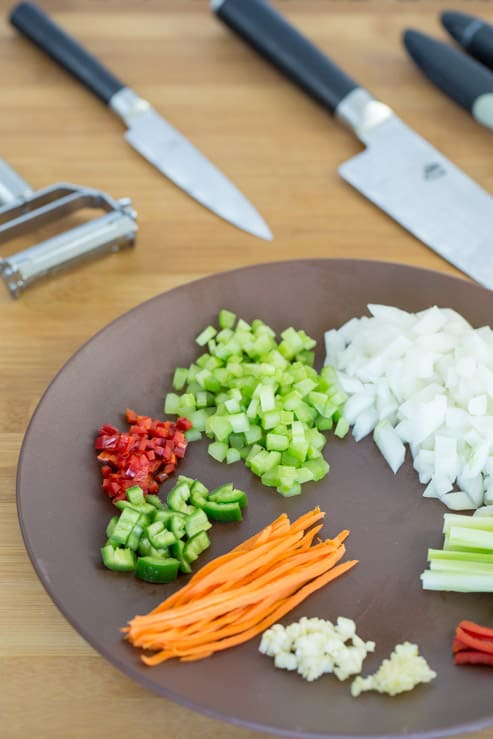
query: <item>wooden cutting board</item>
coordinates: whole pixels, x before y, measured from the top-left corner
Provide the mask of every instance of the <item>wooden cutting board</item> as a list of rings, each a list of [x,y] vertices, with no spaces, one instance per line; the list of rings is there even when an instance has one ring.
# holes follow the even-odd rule
[[[201,208],[139,158],[123,141],[123,126],[96,99],[16,33],[6,22],[10,4],[0,0],[0,154],[37,189],[61,180],[99,188],[116,197],[131,196],[140,221],[136,248],[75,268],[34,286],[15,302],[0,285],[0,735],[6,739],[135,737],[249,739],[262,735],[214,721],[155,696],[127,679],[99,657],[61,616],[36,578],[21,540],[15,508],[15,471],[22,437],[35,406],[53,376],[79,346],[113,318],[150,297],[196,277],[249,264],[302,257],[353,257],[402,262],[452,273],[457,272],[345,184],[337,175],[337,165],[361,149],[354,137],[236,39],[210,15],[206,0],[44,0],[43,7],[132,87],[145,97],[223,170],[258,207],[276,235],[268,244],[241,232]],[[275,5],[320,47],[488,190],[493,190],[492,135],[436,90],[417,72],[400,45],[403,28],[413,26],[445,39],[437,19],[440,11],[451,6],[493,20],[492,3],[427,0],[276,0]],[[482,738],[493,739],[493,728],[481,733]],[[59,458],[46,464],[64,464],[62,449]],[[4,244],[0,257],[13,250]]]

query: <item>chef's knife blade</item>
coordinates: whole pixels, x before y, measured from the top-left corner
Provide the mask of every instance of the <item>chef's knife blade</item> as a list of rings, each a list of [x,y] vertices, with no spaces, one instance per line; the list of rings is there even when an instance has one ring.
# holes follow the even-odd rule
[[[469,112],[480,123],[489,128],[493,128],[493,73],[480,63],[463,52],[424,33],[413,29],[407,29],[403,35],[403,43],[410,56],[423,73],[440,89],[452,99]]]
[[[272,235],[264,220],[250,203],[229,180],[200,153],[188,140],[161,117],[148,102],[127,87],[76,41],[58,26],[36,5],[30,2],[21,2],[11,11],[10,22],[22,33],[87,87],[124,120],[128,127],[125,137],[129,144],[134,148],[161,172],[192,197],[213,212],[247,232],[264,239],[271,239]]]
[[[493,198],[431,145],[404,124],[388,106],[376,100],[306,39],[264,0],[211,0],[211,6],[221,20],[350,128],[368,148],[340,166],[339,172],[344,179],[432,249],[481,284],[493,289]]]

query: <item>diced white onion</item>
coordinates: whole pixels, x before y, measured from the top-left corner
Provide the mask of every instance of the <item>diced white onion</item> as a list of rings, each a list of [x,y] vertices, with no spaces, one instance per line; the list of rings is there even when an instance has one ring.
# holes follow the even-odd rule
[[[337,370],[341,387],[348,396],[344,413],[357,441],[372,432],[375,443],[395,474],[404,460],[406,443],[410,449],[414,467],[424,488],[423,496],[438,498],[453,510],[467,510],[493,504],[493,330],[488,326],[473,328],[467,320],[453,309],[433,306],[417,313],[411,313],[390,305],[369,304],[369,315],[351,319],[339,329],[332,329],[325,334],[326,362]]]

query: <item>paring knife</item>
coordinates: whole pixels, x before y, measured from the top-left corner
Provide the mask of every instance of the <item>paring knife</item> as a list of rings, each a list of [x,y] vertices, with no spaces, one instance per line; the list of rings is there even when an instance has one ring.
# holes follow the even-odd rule
[[[192,197],[206,207],[234,225],[256,236],[269,240],[273,236],[263,219],[250,203],[228,179],[216,168],[181,134],[162,118],[148,103],[118,79],[76,41],[57,25],[35,3],[23,2],[14,7],[9,19],[15,27],[88,88],[122,118],[128,128],[124,139],[161,172]]]
[[[428,35],[413,29],[407,29],[403,35],[403,42],[409,54],[421,71],[447,95],[470,113],[480,123],[489,128],[493,128],[493,73],[480,63],[463,52]]]
[[[212,0],[210,5],[220,19],[352,130],[368,148],[340,166],[339,172],[344,179],[440,255],[481,284],[493,289],[493,198],[432,146],[404,124],[389,107],[374,98],[296,30],[266,2],[259,0]]]

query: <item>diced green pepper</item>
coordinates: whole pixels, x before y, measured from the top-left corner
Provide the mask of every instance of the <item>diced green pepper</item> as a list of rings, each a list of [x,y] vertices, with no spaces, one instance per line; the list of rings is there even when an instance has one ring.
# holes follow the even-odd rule
[[[182,539],[185,533],[185,523],[186,519],[184,515],[174,514],[168,523],[168,527],[170,531],[174,534],[177,539]]]
[[[106,534],[107,538],[111,538],[111,536],[119,519],[119,516],[115,516],[110,519],[110,520],[106,528]]]
[[[231,487],[231,489],[223,489],[229,486],[222,486],[210,492],[209,499],[210,501],[223,504],[224,503],[238,503],[241,509],[247,505],[247,497],[244,491]]]
[[[164,523],[160,521],[156,521],[148,527],[146,532],[151,545],[157,549],[163,549],[168,547],[176,541],[176,536],[170,531],[166,529]]]
[[[178,482],[176,486],[169,492],[167,500],[169,508],[176,512],[180,512],[186,514],[192,512],[192,508],[186,504],[190,497],[190,489],[186,482]]]
[[[203,510],[199,508],[192,514],[186,518],[185,525],[185,533],[190,538],[202,531],[206,531],[211,528],[212,524],[208,520],[207,516]]]
[[[110,544],[108,544],[101,549],[102,560],[105,566],[106,567],[111,570],[121,572],[127,572],[135,570],[137,562],[137,558],[134,551],[128,548],[115,548]]]
[[[161,500],[158,495],[150,494],[149,493],[146,497],[146,503],[153,505],[156,509],[160,510],[165,509],[165,505],[164,504]]]
[[[184,556],[184,550],[185,544],[183,540],[179,538],[176,543],[172,545],[170,549],[171,553],[179,562],[179,567],[181,571],[185,574],[189,574],[193,571],[189,564],[186,560]]]
[[[209,518],[213,520],[226,522],[229,521],[242,521],[242,515],[240,506],[238,502],[228,503],[221,503],[208,500],[205,504],[203,510]]]
[[[201,531],[192,537],[185,543],[183,551],[183,556],[186,561],[190,563],[196,560],[202,552],[206,550],[210,545],[210,539],[205,531]]]
[[[133,551],[137,551],[139,545],[140,539],[142,535],[144,530],[142,526],[137,523],[132,530],[128,538],[127,543],[127,547],[133,550]]]
[[[110,538],[111,542],[117,545],[125,546],[132,531],[132,530],[139,520],[140,513],[131,509],[124,509],[113,530]]]
[[[128,501],[133,504],[138,505],[145,503],[145,498],[143,490],[140,486],[132,486],[127,488],[126,492]]]
[[[140,579],[154,583],[167,583],[176,579],[180,563],[179,561],[173,558],[160,559],[148,556],[138,557],[135,575]]]

